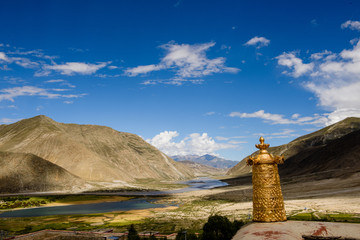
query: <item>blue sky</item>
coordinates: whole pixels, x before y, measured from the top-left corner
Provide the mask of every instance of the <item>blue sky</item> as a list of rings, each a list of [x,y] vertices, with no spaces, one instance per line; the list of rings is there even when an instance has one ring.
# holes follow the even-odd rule
[[[217,154],[231,160],[240,160],[255,150],[254,146],[261,134],[273,146],[286,143],[298,137],[350,116],[360,117],[360,1],[192,1],[186,0],[136,1],[9,1],[0,1],[0,19],[2,24],[0,38],[0,124],[7,124],[37,115],[44,114],[59,122],[104,125],[118,130],[137,134],[169,155],[200,154]]]

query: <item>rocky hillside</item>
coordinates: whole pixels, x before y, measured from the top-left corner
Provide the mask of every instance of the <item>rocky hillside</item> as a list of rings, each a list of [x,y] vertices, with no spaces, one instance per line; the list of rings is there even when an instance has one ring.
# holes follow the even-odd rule
[[[75,176],[64,169],[50,162],[32,154],[4,152],[0,152],[0,192],[5,193],[12,193],[32,191],[37,191],[41,192],[46,191],[75,191],[84,187],[85,181]]]
[[[280,174],[285,177],[288,176],[306,176],[313,175],[313,177],[317,179],[330,178],[335,178],[339,177],[344,178],[356,173],[360,173],[360,130],[357,130],[339,138],[329,141],[327,144],[313,147],[302,151],[302,152],[289,157],[285,164],[279,166]]]
[[[215,156],[207,154],[202,156],[196,155],[182,155],[172,156],[172,158],[176,161],[190,161],[204,165],[216,168],[221,168],[226,169],[231,168],[237,164],[239,162],[228,160]]]
[[[92,125],[67,124],[59,123],[45,116],[37,116],[29,119],[25,119],[10,125],[0,125],[0,151],[20,153],[31,153],[59,166],[84,180],[112,182],[117,182],[121,181],[130,182],[135,182],[140,179],[175,180],[185,179],[192,176],[191,170],[176,162],[167,156],[135,134],[120,132],[108,127]]]
[[[267,150],[274,155],[285,155],[285,165],[279,165],[279,169],[281,176],[294,176],[319,173],[334,172],[338,169],[342,169],[337,172],[346,172],[352,168],[358,171],[359,167],[360,148],[359,148],[360,118],[348,118],[344,120],[307,135],[298,138],[287,144],[275,147],[271,147]],[[237,165],[228,171],[227,175],[234,176],[239,176],[251,172],[251,167],[246,166],[246,157]]]

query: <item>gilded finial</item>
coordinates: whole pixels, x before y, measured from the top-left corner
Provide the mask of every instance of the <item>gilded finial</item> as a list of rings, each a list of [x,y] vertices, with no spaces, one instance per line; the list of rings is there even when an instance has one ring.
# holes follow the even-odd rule
[[[266,144],[263,137],[259,137],[260,144],[254,145],[260,150],[258,154],[249,156],[247,160],[247,164],[252,166],[253,201],[253,222],[269,222],[286,221],[286,215],[283,198],[281,190],[280,179],[278,171],[278,164],[284,163],[284,156],[275,156],[271,154],[266,150],[270,144]]]
[[[260,144],[256,144],[255,146],[257,146],[255,147],[261,150],[265,150],[266,152],[266,149],[270,146],[269,144],[265,144],[264,142],[264,138],[261,136],[259,140],[260,142]]]

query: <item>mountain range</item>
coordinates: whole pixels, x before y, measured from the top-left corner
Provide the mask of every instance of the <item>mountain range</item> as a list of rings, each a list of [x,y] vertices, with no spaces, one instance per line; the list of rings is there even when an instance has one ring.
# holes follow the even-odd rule
[[[227,170],[228,169],[221,168],[217,168],[191,161],[179,161],[179,162],[192,169],[193,173],[195,177],[203,177],[218,176],[222,176],[226,174]]]
[[[172,156],[170,157],[176,161],[189,161],[216,168],[226,169],[231,168],[237,164],[239,162],[224,159],[213,155],[208,154],[200,156],[198,155],[178,155]]]
[[[35,176],[42,176],[41,170],[47,174],[48,185],[55,185],[62,179],[64,186],[71,186],[74,181],[82,182],[89,181],[99,182],[130,183],[145,179],[162,180],[181,180],[193,177],[192,170],[180,163],[176,162],[135,134],[120,132],[105,126],[69,124],[59,123],[45,116],[41,115],[29,119],[25,119],[9,125],[0,125],[0,151],[4,152],[0,158],[1,169],[0,182],[14,183],[14,190],[18,184],[9,179],[22,179],[22,175],[30,173]],[[23,169],[19,166],[14,171],[14,164],[26,164]],[[43,184],[42,177],[38,177],[39,185]],[[24,186],[22,190],[30,189]],[[19,174],[26,169],[26,173]],[[39,187],[32,187],[33,191]],[[5,190],[0,188],[0,192]]]
[[[7,125],[0,125],[0,193],[38,192],[49,191],[77,191],[86,190],[94,186],[126,186],[132,183],[151,181],[174,181],[192,178],[196,176],[221,175],[229,168],[227,175],[247,182],[251,181],[250,173],[252,168],[246,165],[246,157],[239,163],[210,155],[199,156],[195,155],[179,156],[172,157],[178,162],[167,156],[135,134],[120,132],[105,126],[70,124],[59,123],[45,116],[41,115]],[[348,118],[339,122],[312,133],[300,137],[287,144],[268,148],[269,152],[275,155],[285,155],[285,163],[279,166],[280,177],[288,182],[297,178],[297,182],[302,182],[325,179],[346,179],[347,183],[360,184],[360,122],[360,118]]]

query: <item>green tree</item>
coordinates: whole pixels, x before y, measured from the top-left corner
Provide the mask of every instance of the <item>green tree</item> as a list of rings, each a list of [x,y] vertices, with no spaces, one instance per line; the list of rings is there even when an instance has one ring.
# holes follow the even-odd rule
[[[128,228],[128,240],[140,240],[140,238],[133,224]]]
[[[157,240],[157,238],[153,235],[152,234],[149,238],[149,240]]]
[[[234,222],[230,222],[227,217],[223,216],[215,215],[214,216],[210,216],[207,223],[203,226],[203,232],[202,239],[205,240],[231,240],[232,238],[244,223],[240,221],[235,220]]]
[[[187,236],[186,240],[199,240],[199,239],[195,233],[189,233]]]
[[[188,233],[185,229],[181,229],[178,233],[176,237],[176,240],[198,240],[198,236],[197,238],[196,234],[192,233]]]
[[[178,232],[176,237],[175,240],[185,240],[186,238],[187,231],[186,230],[181,228]]]
[[[232,227],[233,237],[237,232],[238,230],[244,225],[246,224],[242,221],[234,220],[234,222],[232,223]]]

